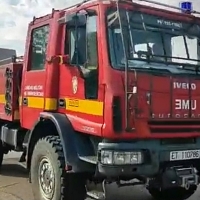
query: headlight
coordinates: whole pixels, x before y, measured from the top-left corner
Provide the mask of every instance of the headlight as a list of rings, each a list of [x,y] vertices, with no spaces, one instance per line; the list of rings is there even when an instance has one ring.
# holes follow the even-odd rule
[[[102,150],[101,153],[101,160],[102,164],[111,164],[118,165],[135,164],[141,164],[143,161],[143,157],[142,152],[119,152],[106,150]]]
[[[113,152],[111,151],[101,151],[101,160],[103,164],[112,164],[113,162]]]

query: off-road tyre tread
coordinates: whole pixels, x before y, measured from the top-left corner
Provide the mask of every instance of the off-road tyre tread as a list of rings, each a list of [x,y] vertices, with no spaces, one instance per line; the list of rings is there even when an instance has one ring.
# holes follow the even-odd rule
[[[71,173],[66,173],[65,168],[65,161],[62,144],[59,136],[48,136],[39,140],[36,145],[35,148],[36,149],[40,148],[40,145],[50,144],[53,150],[57,157],[57,158],[56,162],[52,163],[55,167],[56,163],[58,168],[59,167],[60,174],[61,194],[61,198],[57,200],[84,200],[86,196],[85,184],[84,179],[81,179],[81,174]]]
[[[190,186],[192,187],[188,190],[183,189],[185,188],[181,188],[173,189],[175,188],[164,190],[165,191],[160,191],[157,189],[151,188],[153,189],[148,189],[148,190],[152,197],[156,200],[185,200],[192,196],[195,192],[197,188],[196,186]]]

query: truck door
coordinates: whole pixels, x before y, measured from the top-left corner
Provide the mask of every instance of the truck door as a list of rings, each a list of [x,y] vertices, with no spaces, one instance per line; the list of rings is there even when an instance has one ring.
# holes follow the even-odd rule
[[[98,19],[96,15],[93,16],[91,16],[87,17],[86,30],[86,61],[84,66],[87,71],[88,69],[88,75],[86,75],[85,79],[85,83],[84,87],[85,91],[85,98],[88,99],[96,99],[100,98],[102,90],[99,94],[98,85],[99,87],[99,71],[98,56],[97,29],[97,19]]]
[[[29,34],[26,46],[27,48],[25,56],[25,61],[22,82],[22,93],[21,108],[22,120],[21,122],[23,127],[30,129],[34,124],[38,118],[39,114],[44,109],[44,105],[45,99],[44,101],[45,86],[46,72],[45,65],[46,61],[46,57],[49,35],[49,24],[42,24],[38,27],[37,23],[37,27],[33,27],[29,28]]]
[[[70,61],[68,70],[70,70],[70,78],[68,78],[69,82],[67,83],[66,78],[64,82],[66,84],[65,88],[69,88],[67,96],[71,96],[70,102],[67,102],[67,110],[71,111],[76,112],[76,116],[82,118],[80,128],[78,130],[82,131],[84,126],[84,131],[88,130],[92,130],[100,135],[103,122],[103,112],[104,92],[104,88],[102,76],[102,61],[100,52],[101,50],[101,44],[98,40],[100,32],[100,28],[98,25],[99,16],[95,13],[92,15],[80,15],[81,20],[85,20],[85,24],[76,27],[73,25],[71,26],[67,24],[67,34],[68,44],[69,48],[67,53]],[[64,69],[62,75],[64,80]],[[76,101],[72,102],[72,100],[73,99]],[[64,90],[64,86],[59,86],[63,87]],[[91,124],[89,123],[91,120]]]
[[[84,81],[84,87],[83,85],[84,94],[85,95],[80,98],[87,99],[93,99],[97,100],[101,95],[101,92],[100,94],[98,93],[99,79],[100,69],[99,71],[98,52],[97,30],[97,15],[92,15],[94,16],[87,16],[86,20],[86,24],[85,27],[79,27],[75,30],[71,29],[70,31],[69,29],[70,35],[70,56],[71,64],[76,66],[78,65],[80,71],[80,75]],[[74,46],[77,45],[77,52],[75,52],[76,50],[72,47]]]

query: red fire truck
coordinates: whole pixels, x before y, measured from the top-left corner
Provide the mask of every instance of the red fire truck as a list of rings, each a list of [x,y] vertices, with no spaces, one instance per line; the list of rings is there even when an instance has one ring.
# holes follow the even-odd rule
[[[144,185],[155,199],[170,200],[181,200],[186,199],[194,193],[199,183],[200,155],[200,21],[190,2],[183,2],[179,8],[146,0],[133,2],[128,0],[90,0],[63,10],[53,10],[51,14],[35,19],[29,24],[23,60],[15,57],[10,60],[4,60],[0,62],[0,121],[1,125],[0,144],[0,160],[3,161],[3,155],[11,151],[22,152],[19,162],[28,169],[35,200],[84,200],[87,196],[97,199],[106,199],[105,185],[116,182],[119,187],[125,186]],[[151,3],[150,7],[141,3]],[[174,8],[178,11],[168,11]],[[158,5],[166,8],[157,8]]]

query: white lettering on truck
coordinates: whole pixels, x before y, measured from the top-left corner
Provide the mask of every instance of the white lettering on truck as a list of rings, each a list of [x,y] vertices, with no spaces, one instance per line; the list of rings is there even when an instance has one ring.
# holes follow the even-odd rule
[[[25,86],[24,96],[34,96],[43,97],[44,95],[43,86],[41,85],[29,85]]]
[[[191,105],[191,110],[196,110],[197,106],[197,100],[191,100],[191,103],[190,100],[179,99],[175,99],[175,109],[178,110],[189,110],[190,108],[190,103]]]
[[[154,118],[164,119],[175,118],[187,118],[185,119],[190,118],[194,118],[198,119],[197,118],[199,119],[200,117],[200,113],[195,113],[191,114],[191,116],[189,116],[189,114],[184,113],[180,114],[163,113],[152,113],[151,117]]]
[[[158,18],[157,23],[161,25],[170,26],[178,28],[182,28],[183,24],[182,26],[182,23],[169,21],[161,19],[159,19]]]
[[[196,88],[197,88],[195,83],[191,83],[191,84],[184,82],[183,83],[179,82],[174,82],[173,85],[174,89],[182,89],[186,90],[190,89],[190,85],[192,90],[196,90]]]

